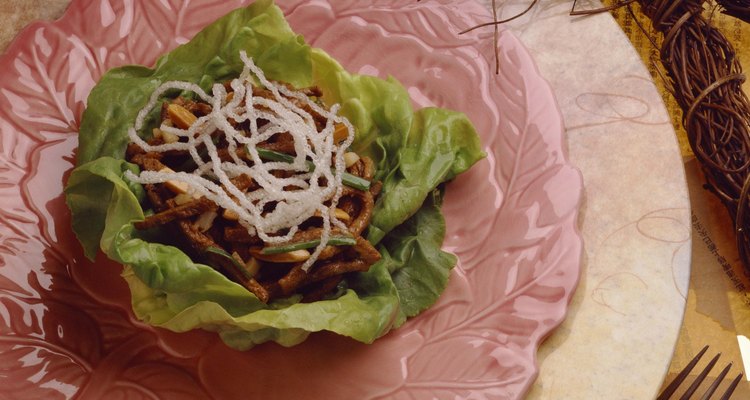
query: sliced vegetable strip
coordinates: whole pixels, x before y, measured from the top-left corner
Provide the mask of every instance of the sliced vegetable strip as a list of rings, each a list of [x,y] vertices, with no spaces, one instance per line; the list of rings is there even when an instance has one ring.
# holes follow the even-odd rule
[[[258,148],[257,151],[261,158],[266,160],[283,162],[291,164],[295,161],[295,157],[288,154],[262,148]],[[360,177],[347,172],[342,173],[342,182],[346,185],[359,190],[369,190],[371,182]],[[309,173],[315,171],[315,166],[312,162],[306,161]]]
[[[261,254],[278,254],[303,249],[308,249],[316,247],[320,244],[320,239],[309,240],[309,241],[266,247],[261,250]],[[357,243],[356,239],[352,237],[333,236],[328,239],[328,245],[333,246],[353,246]]]

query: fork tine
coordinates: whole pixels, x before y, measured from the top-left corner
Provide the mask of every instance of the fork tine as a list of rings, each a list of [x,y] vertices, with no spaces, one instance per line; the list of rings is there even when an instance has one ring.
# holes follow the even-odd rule
[[[709,346],[704,346],[702,350],[689,362],[683,370],[679,372],[677,376],[664,390],[657,398],[656,400],[667,400],[673,394],[689,373],[694,367],[707,350]]]
[[[732,363],[729,363],[720,373],[711,385],[706,391],[701,398],[701,400],[708,400],[713,394],[721,383],[728,373],[732,366]]]
[[[730,384],[720,399],[721,400],[729,400],[732,394],[736,388],[743,376],[743,373],[740,373]]]
[[[713,357],[703,370],[700,373],[689,387],[685,393],[681,396],[680,400],[689,400],[691,396],[692,396],[719,359],[720,354],[718,354],[714,357]]]

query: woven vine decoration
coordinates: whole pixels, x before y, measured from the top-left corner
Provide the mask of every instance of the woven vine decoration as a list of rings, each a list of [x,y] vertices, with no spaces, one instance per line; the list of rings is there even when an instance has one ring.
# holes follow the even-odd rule
[[[733,47],[722,33],[711,25],[710,21],[704,15],[704,0],[639,0],[642,11],[651,21],[653,27],[664,35],[660,50],[660,59],[667,74],[667,85],[683,112],[682,120],[693,152],[700,163],[709,189],[722,201],[733,219],[738,251],[746,272],[750,275],[750,102],[741,87],[746,78]],[[719,2],[727,14],[741,16],[750,14],[750,4],[746,2],[724,0]]]
[[[742,20],[746,22],[750,23],[750,0],[723,0],[718,2],[724,9],[723,13],[733,16]]]

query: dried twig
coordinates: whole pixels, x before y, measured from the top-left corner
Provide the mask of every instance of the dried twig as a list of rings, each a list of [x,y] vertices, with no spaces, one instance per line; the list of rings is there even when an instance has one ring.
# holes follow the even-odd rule
[[[538,0],[533,0],[527,8],[519,13],[502,20],[498,20],[496,0],[492,0],[493,17],[493,21],[480,24],[474,26],[457,33],[461,35],[483,27],[492,26],[494,27],[494,34],[493,38],[495,63],[495,73],[499,75],[499,62],[498,43],[499,25],[512,21],[528,13],[537,4]]]
[[[724,9],[724,13],[735,17],[740,19],[746,22],[750,23],[750,0],[716,0]]]
[[[637,0],[624,0],[609,6],[605,6],[600,8],[595,9],[577,10],[576,8],[577,0],[574,0],[572,8],[570,14],[572,16],[587,15],[614,10],[619,8],[630,4],[635,2]]]

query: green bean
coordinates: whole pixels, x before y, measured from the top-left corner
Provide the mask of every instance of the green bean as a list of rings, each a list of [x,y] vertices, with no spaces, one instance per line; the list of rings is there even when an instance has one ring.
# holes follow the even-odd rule
[[[260,253],[265,255],[278,254],[304,249],[314,248],[321,244],[321,239],[313,239],[313,240],[281,245],[266,247],[262,249]],[[352,246],[357,244],[356,239],[349,236],[331,236],[326,244],[336,246]]]
[[[226,251],[220,248],[211,246],[205,249],[206,252],[215,254],[227,259],[231,261],[234,266],[245,278],[249,280],[254,276],[248,271],[246,266],[241,263],[230,254]]]
[[[288,154],[261,148],[256,148],[257,152],[261,159],[288,163],[293,163],[295,158],[294,156]],[[345,172],[342,175],[342,182],[346,185],[356,189],[365,191],[369,190],[371,182],[367,180],[355,175]],[[309,171],[313,171],[316,167],[309,159],[306,163]]]

